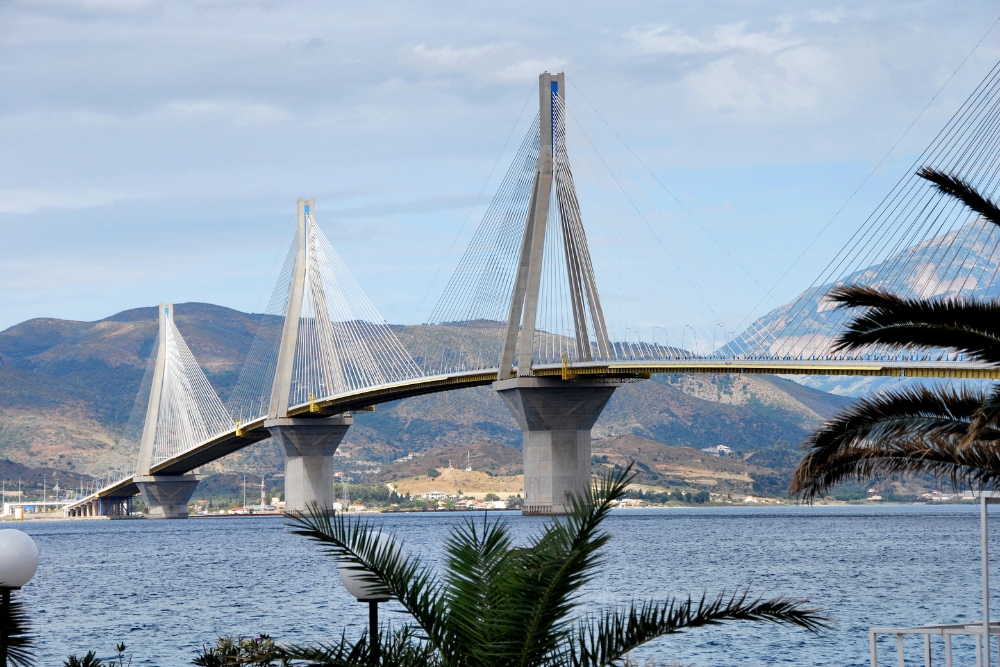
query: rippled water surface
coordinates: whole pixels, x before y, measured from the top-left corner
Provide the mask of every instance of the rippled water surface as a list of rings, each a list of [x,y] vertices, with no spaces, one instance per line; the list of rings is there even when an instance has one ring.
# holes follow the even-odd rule
[[[868,665],[868,627],[971,621],[979,618],[979,509],[969,506],[714,508],[616,511],[607,525],[613,535],[602,574],[587,588],[585,609],[632,599],[717,591],[750,584],[758,594],[803,596],[838,621],[835,630],[818,635],[768,624],[733,623],[665,638],[646,646],[636,657],[698,665]],[[37,576],[19,595],[28,605],[39,640],[41,665],[61,665],[67,654],[92,649],[109,656],[115,643],[123,640],[134,654],[133,665],[187,665],[199,647],[222,634],[269,634],[280,640],[320,640],[339,636],[342,629],[355,636],[364,632],[367,611],[343,590],[334,564],[305,539],[288,534],[284,518],[224,518],[157,521],[36,522],[17,525],[35,538],[42,556]],[[438,559],[449,527],[473,515],[451,514],[375,515],[371,518],[402,538],[407,551]],[[542,519],[504,513],[515,534],[522,538],[541,527]],[[888,638],[883,647],[883,664],[896,664]],[[913,639],[910,656],[922,664],[919,640]],[[390,605],[382,605],[396,623],[406,618]],[[999,525],[990,546],[1000,558]]]

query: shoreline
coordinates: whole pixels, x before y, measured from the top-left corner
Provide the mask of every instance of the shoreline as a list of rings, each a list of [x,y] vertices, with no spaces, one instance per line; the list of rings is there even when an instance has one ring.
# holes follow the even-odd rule
[[[799,503],[711,503],[684,505],[650,505],[634,507],[613,507],[614,511],[627,510],[631,511],[654,510],[729,509],[793,508],[810,507],[935,507],[939,508],[960,506],[977,507],[976,503],[969,501],[929,503],[923,502],[889,502],[825,501],[811,504]],[[7,517],[0,518],[0,523],[11,524],[56,522],[121,521],[149,520],[154,521],[175,521],[151,519],[143,515],[136,515],[120,517],[97,516],[89,517],[70,517],[58,516],[54,514],[47,516],[28,516],[22,519]],[[410,514],[428,514],[432,515],[462,513],[521,513],[515,508],[482,510],[461,508],[432,510],[409,509],[371,510],[356,512],[347,512],[347,516],[358,516]],[[255,514],[223,514],[189,515],[187,519],[226,519],[281,518],[287,516],[282,513],[259,513]]]

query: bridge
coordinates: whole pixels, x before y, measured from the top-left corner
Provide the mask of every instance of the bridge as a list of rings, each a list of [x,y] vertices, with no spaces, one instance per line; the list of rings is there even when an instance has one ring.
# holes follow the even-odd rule
[[[311,503],[333,506],[333,454],[353,423],[353,414],[387,401],[490,384],[504,401],[523,431],[526,513],[565,514],[572,494],[590,483],[591,429],[618,386],[663,373],[841,375],[921,378],[997,379],[1000,368],[938,353],[903,355],[877,347],[849,356],[831,352],[831,342],[850,315],[825,303],[825,293],[839,281],[871,284],[903,293],[997,295],[999,231],[942,197],[912,173],[904,177],[837,256],[797,299],[731,334],[718,320],[728,297],[675,237],[668,244],[656,234],[657,212],[602,155],[570,159],[565,75],[544,73],[539,77],[539,112],[427,324],[405,345],[366,297],[316,222],[314,200],[298,200],[296,234],[235,387],[225,405],[205,376],[173,321],[173,305],[161,303],[155,356],[138,398],[146,403],[134,469],[111,470],[100,489],[67,507],[69,517],[129,514],[133,497],[142,494],[152,518],[184,518],[202,466],[269,437],[284,448],[286,509],[301,512]],[[957,173],[990,194],[1000,182],[999,68],[995,68],[915,163]],[[597,174],[598,188],[578,189],[577,183],[588,169]],[[708,315],[691,315],[690,297],[707,305]],[[658,247],[669,262],[648,262],[647,249]],[[641,301],[632,298],[638,285],[649,291]],[[619,251],[608,251],[611,241],[622,238]],[[640,283],[631,273],[646,268]]]

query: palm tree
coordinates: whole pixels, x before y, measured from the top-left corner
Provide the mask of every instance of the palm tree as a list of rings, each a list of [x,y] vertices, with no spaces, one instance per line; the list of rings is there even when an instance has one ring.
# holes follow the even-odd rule
[[[1,664],[5,667],[29,667],[34,664],[34,637],[31,633],[28,616],[23,602],[9,598],[4,605],[0,605],[0,650]]]
[[[927,473],[950,480],[953,486],[995,487],[1000,479],[1000,431],[991,426],[982,428],[975,440],[967,443],[969,429],[989,395],[982,390],[919,387],[898,391],[884,392],[860,401],[811,434],[804,445],[807,451],[794,473],[789,494],[809,500],[825,496],[832,487],[847,479],[867,480],[899,475]]]
[[[525,547],[516,547],[503,519],[469,520],[454,530],[445,543],[445,571],[441,576],[418,558],[404,555],[397,544],[379,538],[375,524],[328,514],[315,506],[307,515],[293,515],[293,532],[316,541],[331,557],[367,569],[367,584],[381,589],[404,608],[414,622],[394,630],[384,626],[379,637],[382,664],[476,667],[597,666],[621,664],[630,651],[651,640],[690,628],[734,620],[778,622],[817,632],[830,624],[803,600],[752,598],[747,591],[660,601],[644,601],[581,615],[577,613],[582,586],[594,580],[610,535],[600,528],[632,479],[630,468],[604,477],[589,495],[575,499],[571,515],[552,522]],[[269,657],[305,661],[312,665],[367,664],[370,654],[364,637],[353,643],[343,636],[332,645],[284,646]]]
[[[849,479],[861,480],[914,473],[929,473],[950,479],[953,485],[971,484],[980,488],[997,486],[1000,461],[996,450],[1000,435],[996,425],[1000,416],[1000,384],[989,392],[973,389],[958,391],[942,387],[883,392],[856,404],[811,435],[803,445],[806,452],[793,477],[789,494],[811,500],[826,493],[832,486]],[[972,359],[1000,366],[1000,300],[948,298],[921,299],[905,298],[868,286],[838,286],[827,295],[842,308],[864,309],[835,341],[834,351],[856,350],[874,345],[913,350],[945,349],[966,354]],[[916,173],[946,195],[956,198],[987,221],[1000,227],[1000,208],[963,179],[924,167]]]

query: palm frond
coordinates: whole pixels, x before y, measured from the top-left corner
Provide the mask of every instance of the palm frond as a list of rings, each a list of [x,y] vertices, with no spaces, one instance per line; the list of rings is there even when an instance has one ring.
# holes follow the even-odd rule
[[[556,521],[519,554],[519,580],[508,621],[512,628],[520,628],[521,655],[515,664],[526,667],[542,664],[548,656],[554,653],[572,631],[569,617],[580,588],[592,579],[600,562],[599,551],[611,537],[598,527],[607,517],[616,501],[622,497],[634,477],[631,464],[625,468],[612,472],[600,480],[588,494],[572,498],[572,514]]]
[[[382,587],[411,614],[437,649],[444,651],[449,649],[445,625],[446,608],[440,584],[430,568],[424,565],[418,557],[404,556],[400,545],[378,539],[379,530],[371,523],[360,519],[347,521],[342,513],[332,513],[313,504],[306,514],[285,514],[292,522],[291,533],[307,537],[320,544],[322,549],[339,561],[353,564],[368,571],[361,579],[373,587]]]
[[[1000,207],[978,192],[969,182],[957,177],[929,167],[925,167],[918,170],[917,175],[933,183],[940,192],[958,199],[969,208],[993,224],[1000,226]]]
[[[993,389],[983,401],[979,408],[973,416],[970,426],[963,442],[963,446],[970,446],[977,441],[990,437],[990,432],[996,428],[1000,422],[1000,385],[994,385]]]
[[[849,479],[864,480],[896,475],[927,473],[950,479],[953,484],[994,485],[1000,478],[1000,451],[992,444],[1000,440],[1000,431],[993,427],[983,428],[978,441],[971,446],[965,445],[969,427],[986,396],[980,390],[918,387],[881,393],[862,400],[825,424],[811,435],[803,445],[805,453],[793,476],[788,494],[808,500],[824,495],[832,486]]]
[[[890,294],[873,287],[843,285],[833,288],[826,297],[843,308],[865,308],[864,312],[853,319],[835,341],[833,347],[834,351],[854,350],[873,345],[882,345],[911,350],[950,349],[967,354],[977,360],[1000,364],[1000,301],[946,298],[925,300],[905,298]]]
[[[514,576],[512,565],[513,553],[511,538],[504,521],[497,519],[490,521],[484,513],[481,523],[470,518],[452,532],[446,543],[447,567],[445,578],[445,596],[448,607],[448,633],[453,639],[452,650],[464,656],[468,665],[490,664],[497,652],[503,652],[517,641],[517,633],[508,633],[509,627],[505,622],[509,615],[510,589]]]
[[[626,608],[609,609],[597,616],[591,616],[580,623],[574,633],[570,663],[575,667],[601,667],[621,663],[628,652],[654,639],[695,627],[718,624],[727,621],[764,621],[792,625],[816,632],[831,627],[831,619],[821,616],[818,610],[806,607],[808,600],[798,600],[782,597],[765,600],[761,598],[751,599],[748,590],[731,594],[722,593],[710,601],[704,594],[697,602],[690,597],[682,603],[673,598],[660,602],[633,603]]]
[[[23,602],[12,598],[9,603],[8,612],[5,617],[0,616],[0,631],[5,631],[7,636],[7,663],[13,667],[31,667],[34,663],[33,648],[35,640],[30,630],[30,621]]]
[[[343,632],[338,642],[326,644],[322,643],[299,645],[292,644],[279,647],[275,653],[276,657],[288,663],[293,660],[304,661],[308,667],[355,667],[369,665],[371,661],[371,652],[367,634],[363,635],[357,642],[351,642]],[[379,632],[380,652],[380,664],[395,667],[436,667],[441,662],[431,646],[422,640],[422,636],[410,626],[405,625],[397,630],[387,628]]]

